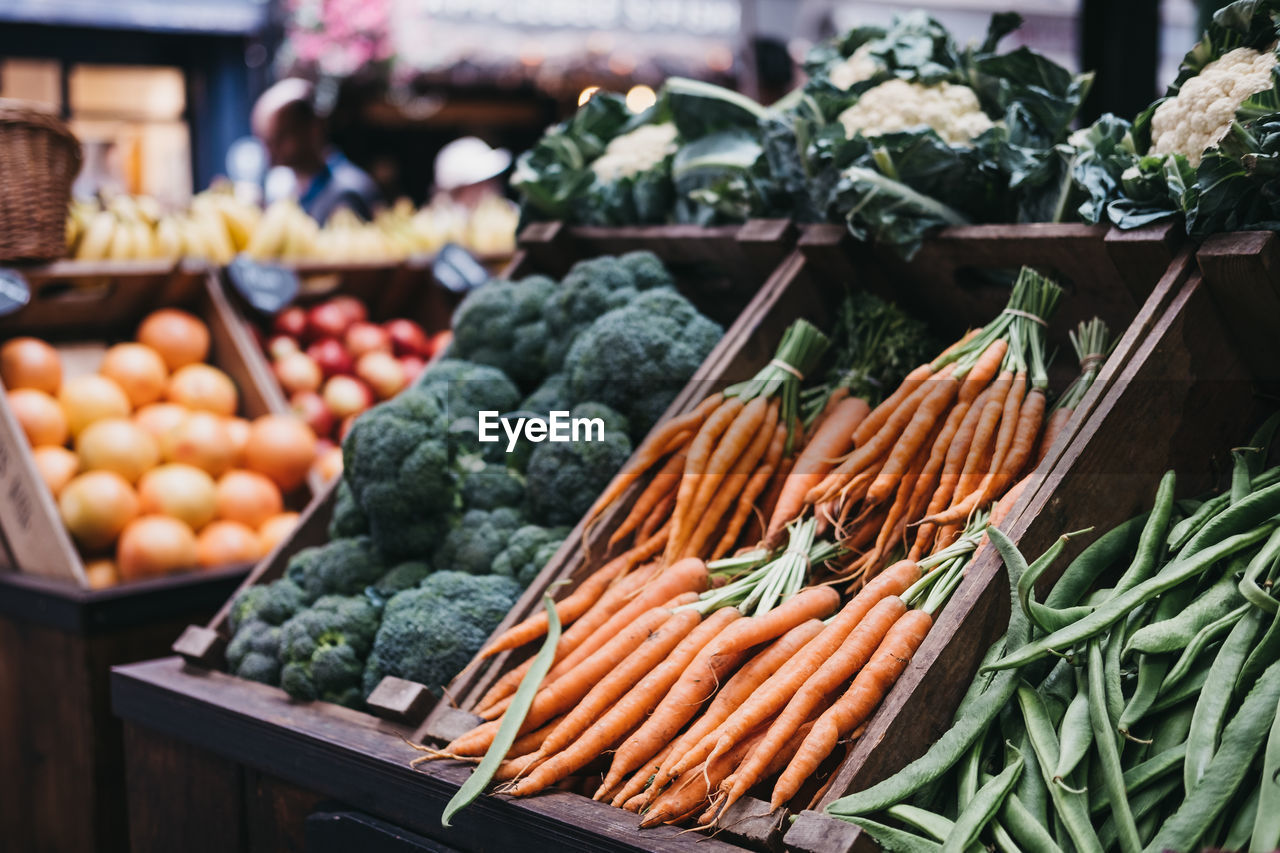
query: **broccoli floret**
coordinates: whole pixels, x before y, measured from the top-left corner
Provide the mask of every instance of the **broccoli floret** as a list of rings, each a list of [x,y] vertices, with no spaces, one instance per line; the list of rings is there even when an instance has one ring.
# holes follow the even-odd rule
[[[490,572],[495,558],[505,547],[509,538],[524,522],[518,509],[504,507],[493,510],[469,510],[464,514],[456,527],[450,531],[433,557],[433,564],[437,571],[461,571],[473,574],[486,574]]]
[[[524,386],[531,387],[545,375],[546,324],[543,315],[544,304],[556,289],[555,282],[544,276],[531,276],[517,282],[492,281],[470,292],[455,311],[452,322],[454,337],[450,352],[452,356],[498,368]]]
[[[603,402],[629,417],[632,437],[638,442],[653,426],[669,404],[715,346],[723,332],[719,325],[699,314],[689,302],[673,290],[662,288],[641,293],[631,304],[600,317],[574,343],[565,361],[565,372],[569,374],[574,399]]]
[[[443,359],[422,374],[417,386],[426,389],[436,389],[445,405],[451,420],[463,417],[474,417],[479,410],[508,411],[517,405],[521,396],[519,389],[504,372],[492,366],[455,359]]]
[[[600,316],[629,302],[638,293],[635,277],[617,258],[609,256],[579,261],[569,272],[547,302],[544,315],[547,335],[546,369],[551,372],[560,370],[566,355],[575,338]]]
[[[337,487],[333,512],[329,524],[328,531],[330,539],[347,538],[368,534],[369,530],[368,521],[356,501],[349,485],[343,477]]]
[[[437,693],[468,663],[515,602],[521,591],[520,585],[510,578],[488,575],[470,575],[462,572],[446,571],[430,575],[418,588],[398,593],[387,604],[364,673],[364,695],[371,693],[384,676],[390,675],[422,683]]]
[[[463,508],[467,510],[475,509],[490,510],[502,507],[517,507],[524,501],[525,483],[522,475],[502,464],[490,464],[480,457],[468,455],[459,458],[458,466],[460,471],[460,492]],[[504,447],[506,442],[500,442]]]
[[[229,610],[228,621],[231,632],[236,634],[242,625],[255,621],[271,625],[280,625],[305,605],[303,590],[295,583],[287,579],[281,579],[271,583],[251,586],[238,592],[235,596]]]
[[[422,561],[409,561],[398,565],[390,570],[365,591],[376,600],[384,600],[401,591],[414,587],[430,574],[433,570],[429,563]]]
[[[291,558],[286,569],[286,577],[300,588],[304,601],[309,603],[327,595],[355,595],[384,575],[387,569],[369,536],[346,539],[338,539],[321,546],[305,548]]]
[[[636,288],[642,291],[660,287],[674,287],[675,283],[673,278],[656,254],[647,250],[637,250],[619,256],[618,261],[624,267],[634,276]]]
[[[240,622],[226,650],[229,673],[239,677],[274,686],[279,685],[280,675],[279,650],[282,628],[256,619]]]
[[[550,376],[533,392],[518,405],[521,410],[537,413],[544,417],[551,411],[571,409],[573,399],[568,375],[564,373],[557,373]]]
[[[365,660],[370,652],[379,624],[379,609],[363,596],[344,596],[330,595],[320,599],[310,608],[292,617],[280,630],[281,685],[292,698],[303,700],[322,700],[358,707]]]
[[[537,445],[531,456],[526,474],[526,485],[530,518],[536,523],[549,526],[572,525],[581,517],[630,455],[632,446],[627,433],[605,427],[603,439],[590,441],[546,442]],[[606,424],[617,423],[620,416],[602,405],[588,408],[591,417],[602,417]],[[580,417],[583,410],[579,408],[572,411],[572,417]]]
[[[527,587],[551,558],[569,532],[567,527],[546,528],[535,525],[525,525],[511,535],[504,549],[493,561],[492,573],[514,578],[523,587]]]
[[[428,554],[444,535],[456,498],[447,408],[436,388],[409,388],[394,399],[366,412],[354,425],[344,442],[344,475],[357,505],[368,520],[369,533],[381,553],[391,562]]]

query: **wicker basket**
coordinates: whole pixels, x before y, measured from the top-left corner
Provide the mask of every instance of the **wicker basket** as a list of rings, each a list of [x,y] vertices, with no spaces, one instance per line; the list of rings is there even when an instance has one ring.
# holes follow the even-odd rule
[[[66,254],[66,221],[72,183],[81,167],[80,144],[65,124],[53,115],[23,101],[0,99],[0,262],[54,260]]]

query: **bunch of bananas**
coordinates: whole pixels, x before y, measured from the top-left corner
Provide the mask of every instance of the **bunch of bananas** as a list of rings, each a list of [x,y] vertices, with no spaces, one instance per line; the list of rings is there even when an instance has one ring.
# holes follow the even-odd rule
[[[191,258],[224,265],[245,248],[257,229],[260,212],[255,206],[240,201],[226,189],[214,188],[195,195],[187,211],[165,214],[153,197],[120,195],[111,198],[104,203],[72,201],[67,223],[67,255],[78,260],[135,260]]]
[[[411,228],[419,242],[419,251],[433,252],[450,242],[457,243],[480,255],[508,255],[515,250],[515,234],[519,217],[518,207],[509,200],[496,195],[486,197],[470,210],[443,197],[438,197],[411,217]]]

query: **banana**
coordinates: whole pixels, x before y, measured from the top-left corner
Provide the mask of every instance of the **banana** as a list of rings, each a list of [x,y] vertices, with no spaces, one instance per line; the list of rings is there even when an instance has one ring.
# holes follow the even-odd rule
[[[179,259],[183,254],[183,237],[181,228],[174,218],[165,215],[158,223],[154,233],[155,253],[157,257],[168,259]]]
[[[86,261],[108,259],[117,223],[115,215],[107,211],[98,211],[89,221],[81,238],[75,255],[76,259]]]
[[[252,258],[261,261],[279,257],[283,251],[286,240],[289,215],[284,202],[276,202],[269,206],[252,233],[243,251]]]
[[[225,264],[230,262],[236,254],[234,246],[221,217],[211,210],[205,209],[193,212],[192,218],[203,235],[205,245],[209,248],[211,261],[218,264]]]
[[[126,221],[119,221],[114,227],[110,244],[107,250],[106,258],[113,260],[132,260],[135,256],[133,223]]]
[[[145,221],[136,221],[132,225],[133,258],[138,259],[152,259],[158,257],[153,230]]]

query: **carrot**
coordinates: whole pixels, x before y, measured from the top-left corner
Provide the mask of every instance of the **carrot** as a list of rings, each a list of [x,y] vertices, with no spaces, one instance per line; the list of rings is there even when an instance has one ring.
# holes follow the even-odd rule
[[[727,681],[703,714],[686,731],[673,741],[667,758],[662,759],[649,790],[655,796],[672,778],[671,770],[685,753],[719,725],[751,695],[767,679],[823,630],[824,626],[820,621],[811,618],[793,628],[754,656]],[[688,711],[682,718],[649,727],[661,730],[655,739],[670,738],[697,711],[697,706],[677,700],[672,703],[680,711]],[[615,753],[615,762],[630,754],[629,746],[640,739],[645,730],[644,726]],[[659,715],[656,711],[650,722]]]
[[[750,444],[737,457],[732,472],[720,473],[713,469],[703,475],[703,483],[694,505],[704,507],[700,518],[687,541],[677,553],[689,556],[700,556],[707,541],[716,530],[728,509],[733,505],[754,473],[757,465],[769,450],[775,435],[779,407],[765,404],[761,419],[756,420],[757,432],[749,438]],[[761,397],[752,400],[744,410],[744,414],[757,402],[766,401]],[[723,448],[731,440],[728,436],[721,444]],[[782,428],[783,441],[785,445],[785,428]]]
[[[862,668],[847,691],[819,718],[776,784],[771,799],[771,809],[776,810],[795,796],[804,781],[813,775],[841,738],[846,736],[871,716],[907,665],[927,634],[933,619],[923,610],[912,610],[897,620],[876,650],[870,661]]]
[[[575,737],[588,728],[603,714],[621,699],[672,652],[702,620],[700,614],[694,610],[684,610],[674,614],[597,682],[577,704],[568,710],[559,726],[547,736],[540,749],[547,756],[563,750]]]
[[[760,729],[735,746],[735,748],[687,774],[669,789],[655,798],[641,823],[641,829],[665,823],[674,823],[689,817],[707,804],[709,795],[728,775],[738,763],[755,749],[765,730]]]
[[[717,545],[712,552],[711,559],[716,560],[726,555],[737,541],[747,520],[758,517],[758,513],[753,512],[756,508],[755,503],[761,493],[772,479],[781,461],[786,445],[787,431],[785,425],[779,424],[775,429],[773,438],[761,466],[751,476],[739,497],[737,506]]]
[[[984,460],[993,452],[998,427],[1004,407],[1004,402],[1012,389],[1012,379],[1006,372],[993,384],[990,395],[986,400],[978,416],[971,442],[967,448],[962,469],[954,479],[950,505],[954,506],[975,489],[985,474],[987,464]],[[937,513],[931,513],[923,521],[933,521]]]
[[[818,415],[808,426],[806,431],[810,436],[815,435],[826,421],[845,399],[849,399],[850,389],[846,386],[841,385],[831,391]]]
[[[923,364],[911,371],[893,393],[867,415],[855,429],[852,436],[854,445],[858,447],[863,445],[884,426],[896,409],[928,379],[935,372],[930,364]]]
[[[792,472],[785,480],[771,513],[765,538],[772,538],[785,530],[786,524],[799,515],[805,506],[805,496],[825,475],[836,464],[836,460],[852,446],[852,434],[868,415],[870,410],[866,402],[860,398],[846,398],[822,422],[796,459]]]
[[[557,659],[568,655],[590,636],[622,607],[633,592],[657,572],[656,564],[638,569],[619,579],[609,587],[594,606],[562,634],[556,652]],[[532,657],[501,677],[484,695],[474,708],[475,713],[484,716],[498,703],[514,694],[525,674],[532,665]]]
[[[544,684],[537,692],[520,729],[520,734],[532,731],[554,717],[569,710],[585,696],[596,682],[613,669],[651,634],[659,629],[672,615],[672,608],[696,599],[696,594],[688,592],[687,597],[679,596],[663,606],[652,608],[629,624],[573,669],[572,674]],[[466,755],[477,749],[484,751],[493,740],[501,721],[493,720],[477,726],[451,743],[447,750],[459,755]]]
[[[911,468],[901,479],[897,493],[881,526],[864,571],[864,577],[869,578],[874,577],[881,567],[881,562],[895,543],[903,537],[906,528],[908,507],[915,490],[915,485],[927,460],[924,452],[920,452],[912,463]],[[941,430],[943,424],[936,424],[935,433]]]
[[[998,502],[992,512],[988,521],[989,526],[1000,526],[1007,518],[1031,479],[1031,475],[1029,474],[1013,485]]]
[[[789,762],[813,726],[815,720],[809,720],[801,725],[782,748],[774,752],[761,774],[761,778],[768,778],[780,772]],[[722,794],[699,819],[699,824],[706,825],[717,821],[725,815],[730,804],[725,801]],[[722,790],[731,784],[735,774],[730,774],[721,785]]]
[[[724,631],[710,647],[711,659],[728,656],[757,646],[781,636],[806,621],[815,618],[824,618],[836,611],[840,603],[840,595],[832,587],[822,586],[802,589],[765,614],[744,619]]]
[[[958,393],[961,383],[951,376],[951,368],[947,368],[929,380],[931,384],[929,393],[924,397],[912,417],[894,443],[887,460],[869,489],[864,500],[867,504],[876,505],[887,499],[899,485],[901,479],[911,466],[922,446],[935,434],[939,421]]]
[[[649,517],[649,513],[671,492],[678,486],[685,459],[684,453],[674,453],[667,461],[636,500],[624,521],[610,537],[608,544],[612,547],[638,528]]]
[[[714,731],[706,735],[672,770],[671,775],[678,776],[708,757],[724,752],[740,740],[748,732],[778,712],[811,674],[839,648],[849,634],[879,600],[889,595],[899,595],[922,576],[917,565],[901,560],[884,573],[889,578],[881,583],[869,582],[827,625],[822,631],[763,684]]]
[[[676,499],[676,490],[672,489],[651,511],[649,517],[644,521],[636,535],[640,540],[647,540],[669,520],[671,513],[674,508]]]
[[[672,438],[681,432],[701,425],[723,398],[717,393],[708,398],[692,411],[655,428],[636,451],[623,469],[613,479],[589,509],[585,519],[592,519],[620,497],[631,484],[671,449],[667,446]]]
[[[667,546],[665,561],[671,563],[679,547],[687,537],[690,507],[700,483],[700,475],[704,473],[714,448],[721,435],[727,430],[744,405],[739,397],[725,399],[706,419],[688,447],[686,463],[678,491],[675,511],[672,516],[672,529]]]
[[[635,795],[624,803],[621,808],[633,813],[638,813],[645,802],[645,796],[643,792]]]
[[[771,409],[776,424],[777,409],[767,397],[761,396],[750,400],[740,409],[732,422],[721,437],[707,463],[694,495],[693,506],[705,506],[716,489],[717,478],[725,475],[736,468],[735,464],[753,443]]]
[[[545,756],[539,751],[519,754],[515,757],[502,762],[493,776],[493,781],[508,781],[516,779],[535,767],[545,760]]]
[[[972,401],[997,375],[1008,349],[1008,341],[1003,338],[998,338],[985,349],[964,377],[964,385],[960,393],[960,401],[965,402]]]
[[[625,803],[638,796],[640,805],[646,800],[644,792],[651,782],[661,763],[670,754],[673,744],[668,744],[655,756],[636,770],[623,786],[614,792],[611,799],[611,804],[616,807],[625,807]],[[602,786],[594,798],[598,800],[608,796],[602,792],[606,791],[606,787]]]
[[[653,712],[678,678],[701,651],[742,615],[734,608],[724,608],[715,612],[690,632],[669,654],[663,661],[650,672],[629,692],[618,700],[618,706],[629,707],[635,712],[628,717],[635,726]],[[594,799],[601,799],[606,791],[617,785],[625,775],[636,769],[648,756],[641,758],[639,762],[628,765],[618,761],[616,756]]]
[[[516,739],[507,754],[517,756],[537,751],[547,736],[564,717],[555,718],[539,728]]]
[[[1041,463],[1055,442],[1057,438],[1065,428],[1074,413],[1074,409],[1059,408],[1054,410],[1048,419],[1041,437],[1036,457],[1036,467]]]
[[[818,668],[790,698],[782,712],[773,722],[758,745],[733,773],[731,785],[725,790],[726,798],[723,808],[727,809],[763,778],[768,764],[775,754],[784,747],[802,724],[809,719],[825,697],[859,672],[868,662],[891,628],[909,610],[901,598],[894,594],[878,601],[848,635],[835,653]]]

